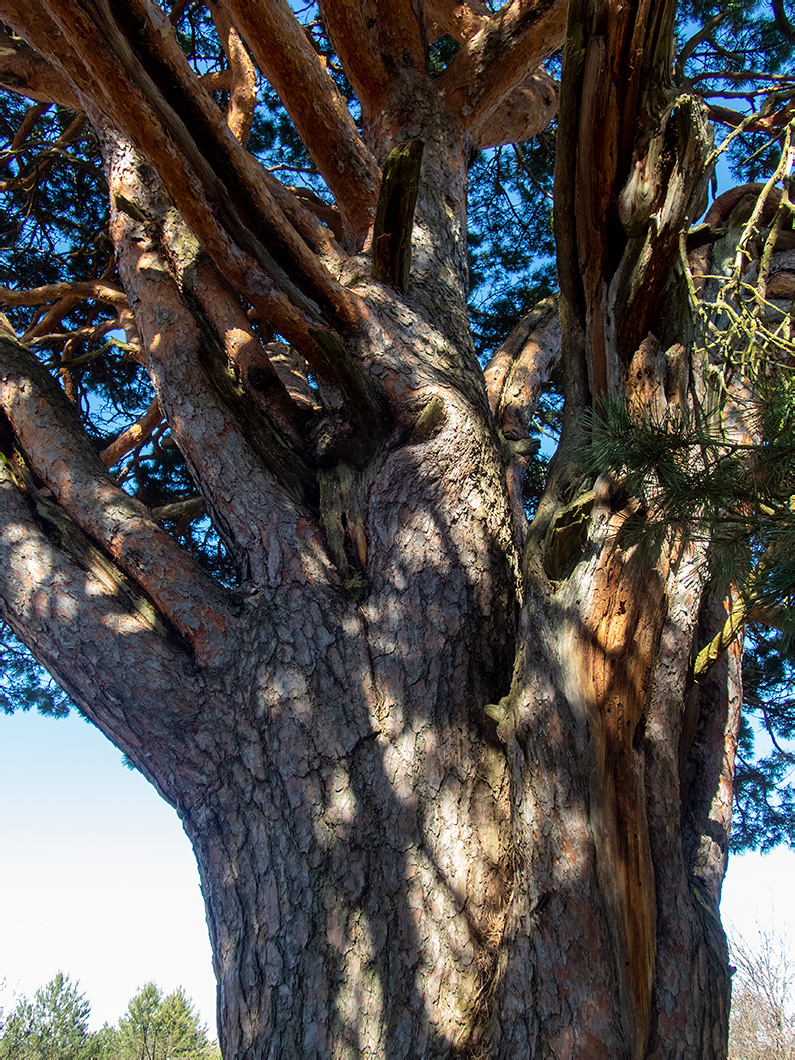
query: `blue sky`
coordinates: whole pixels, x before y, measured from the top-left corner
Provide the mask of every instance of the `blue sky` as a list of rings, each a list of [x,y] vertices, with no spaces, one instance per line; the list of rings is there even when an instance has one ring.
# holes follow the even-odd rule
[[[150,978],[168,992],[182,985],[215,1034],[215,989],[198,876],[191,849],[177,817],[142,776],[121,766],[120,753],[96,730],[74,713],[62,721],[21,713],[0,717],[0,840],[4,863],[0,877],[0,907],[3,911],[0,939],[0,981],[6,979],[1,1001],[8,1012],[15,992],[30,995],[60,969],[79,981],[92,1005],[91,1027],[117,1021],[134,992]],[[781,849],[764,857],[752,854],[733,859],[724,890],[723,916],[751,942],[758,927],[774,926],[795,938],[791,898],[795,853]]]

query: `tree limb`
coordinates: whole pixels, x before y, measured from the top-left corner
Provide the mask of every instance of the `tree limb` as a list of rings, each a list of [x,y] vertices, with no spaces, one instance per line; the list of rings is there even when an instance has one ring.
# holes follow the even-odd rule
[[[558,82],[541,67],[529,76],[521,86],[510,93],[492,113],[488,121],[481,122],[473,131],[473,146],[479,150],[527,140],[546,129],[558,112],[560,87]]]
[[[484,372],[490,406],[502,433],[507,439],[520,439],[526,437],[540,397],[549,379],[550,374],[561,355],[560,323],[558,313],[558,296],[554,295],[543,300],[524,316],[492,357]]]
[[[303,212],[305,225],[322,229],[320,223],[249,155],[218,120],[218,108],[190,67],[161,11],[140,0],[112,12],[103,0],[89,3],[91,14],[73,0],[53,5],[53,15],[70,44],[69,53],[56,58],[66,71],[83,60],[91,63],[92,77],[81,80],[94,94],[84,107],[96,126],[109,121],[119,130],[124,130],[158,171],[174,201],[213,258],[255,304],[264,303],[278,328],[287,327],[299,342],[308,322],[317,323],[326,314],[352,324],[358,317],[355,301],[329,274],[296,231],[282,208],[287,197],[293,215]],[[47,40],[39,39],[39,22],[24,11],[14,11],[14,17],[47,55]],[[167,92],[152,79],[151,70],[168,77]]]
[[[372,221],[380,178],[377,164],[363,143],[345,101],[316,53],[286,0],[221,0],[220,7],[226,10],[248,44],[257,63],[279,96],[341,211],[346,231],[354,244],[360,247]],[[271,46],[274,40],[279,40],[279,47]]]
[[[187,554],[155,524],[142,504],[124,492],[113,482],[79,422],[75,409],[37,359],[17,341],[4,317],[0,339],[0,405],[4,409],[26,461],[63,510],[101,546],[126,575],[146,593],[160,611],[191,644],[200,662],[212,664],[223,650],[223,635],[226,623],[224,596]]]
[[[204,683],[188,653],[147,614],[148,600],[132,598],[130,585],[56,505],[24,485],[5,456],[0,456],[0,615],[87,715],[154,779],[137,752],[145,745],[152,751],[158,741],[171,767],[158,777],[161,793],[175,802],[179,778],[190,769],[182,739],[201,712]]]
[[[101,451],[100,457],[105,467],[109,469],[131,451],[146,443],[162,420],[162,413],[157,399],[155,398],[145,413],[132,425],[126,429],[111,443]]]
[[[0,29],[0,84],[16,94],[47,103],[57,103],[77,112],[81,109],[78,95],[70,82],[54,67],[18,38],[13,38],[5,29]]]
[[[427,23],[435,23],[437,27],[461,44],[466,43],[485,28],[492,14],[486,6],[477,0],[424,0],[423,11]]]
[[[82,300],[93,299],[99,302],[106,302],[115,306],[128,304],[125,293],[118,288],[101,280],[89,280],[87,281],[64,282],[23,290],[0,287],[0,304],[11,307],[18,306],[33,306],[45,304],[68,298],[73,299],[72,306]]]
[[[252,125],[256,103],[257,83],[256,69],[244,46],[237,29],[231,22],[225,10],[221,5],[210,3],[209,9],[229,64],[230,83],[228,88],[229,100],[227,111],[227,126],[244,148],[247,144]]]
[[[522,84],[530,73],[534,71],[563,44],[568,3],[562,0],[511,0],[465,45],[438,80],[439,88],[447,98],[450,109],[462,119],[477,142],[496,110],[506,97]]]
[[[425,45],[417,4],[412,0],[395,0],[386,5],[373,0],[320,0],[319,4],[322,17],[344,69],[360,101],[365,124],[385,109],[388,99],[395,94],[402,94],[420,77],[426,76]]]

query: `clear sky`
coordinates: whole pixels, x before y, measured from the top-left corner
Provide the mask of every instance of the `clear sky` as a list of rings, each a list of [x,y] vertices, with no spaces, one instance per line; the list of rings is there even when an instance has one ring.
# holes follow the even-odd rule
[[[6,979],[2,1001],[8,1012],[15,992],[31,995],[60,969],[77,979],[92,1004],[92,1028],[117,1021],[136,989],[151,979],[168,993],[181,984],[215,1034],[215,990],[198,876],[191,849],[176,815],[141,775],[123,768],[119,751],[75,713],[61,721],[21,713],[0,717],[0,911],[0,980]],[[782,928],[795,941],[795,917],[792,906],[795,854],[782,849],[764,857],[753,854],[733,859],[724,889],[723,917],[751,940],[758,926]]]

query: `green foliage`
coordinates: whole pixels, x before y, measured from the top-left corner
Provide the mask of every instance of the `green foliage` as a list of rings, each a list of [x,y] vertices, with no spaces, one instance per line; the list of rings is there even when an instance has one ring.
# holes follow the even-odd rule
[[[88,1020],[91,1005],[64,973],[59,972],[50,982],[37,991],[32,1002],[22,998],[7,1020],[0,1041],[0,1060],[91,1060]]]
[[[202,1026],[192,1004],[181,988],[164,997],[160,990],[152,981],[142,987],[129,1003],[126,1014],[120,1018],[116,1042],[118,1060],[170,1060],[177,1057],[194,1060],[204,1056],[208,1046],[206,1027]]]
[[[206,1027],[201,1024],[192,1002],[181,988],[166,996],[154,983],[147,983],[130,1001],[117,1029],[107,1024],[94,1034],[88,1031],[90,1004],[66,975],[59,972],[50,983],[38,990],[32,1002],[22,998],[0,1029],[0,1060],[221,1060],[217,1045],[208,1043]]]

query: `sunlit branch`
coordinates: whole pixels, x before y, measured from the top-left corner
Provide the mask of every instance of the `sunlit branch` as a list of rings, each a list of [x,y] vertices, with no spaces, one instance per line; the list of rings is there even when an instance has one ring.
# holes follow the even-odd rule
[[[346,229],[355,244],[360,245],[371,223],[377,197],[380,174],[374,159],[363,143],[346,103],[297,20],[286,0],[222,0],[221,9],[226,9],[251,49],[258,65],[281,99],[309,153],[340,208]],[[272,47],[273,40],[279,40],[279,47]]]
[[[564,0],[555,0],[540,12],[539,4],[526,0],[511,0],[461,50],[439,79],[439,87],[446,95],[450,108],[461,117],[477,140],[503,100],[524,83],[528,75],[534,71],[563,44],[568,3]]]
[[[486,6],[477,0],[424,0],[423,11],[427,22],[436,24],[438,29],[449,35],[461,44],[468,42],[479,32],[484,30],[492,14]]]
[[[294,214],[303,208],[249,155],[218,120],[218,108],[189,65],[171,30],[159,32],[167,23],[160,11],[139,0],[114,13],[107,8],[98,8],[93,19],[77,3],[66,1],[53,6],[53,15],[72,46],[68,56],[57,55],[58,62],[66,67],[82,60],[91,63],[92,77],[82,81],[91,86],[95,97],[85,105],[96,127],[108,121],[127,132],[145,156],[156,165],[172,198],[211,255],[242,290],[253,287],[249,301],[269,303],[276,325],[299,333],[326,313],[352,323],[358,316],[351,299],[322,266],[284,214],[275,197],[290,197]],[[168,101],[148,72],[153,69],[169,72],[169,97]],[[172,144],[169,152],[162,151],[164,141]],[[36,42],[47,54],[46,40]],[[310,214],[311,225],[321,226]],[[26,14],[14,14],[25,23]]]
[[[172,781],[191,766],[181,743],[186,724],[198,714],[201,694],[201,672],[173,631],[165,629],[150,601],[65,513],[32,483],[23,466],[0,458],[0,616],[27,645],[89,718],[128,752],[135,752],[152,733],[161,733],[172,756]],[[82,659],[79,667],[72,666],[75,657]],[[166,536],[153,524],[157,534]]]
[[[256,102],[257,84],[256,70],[244,46],[237,29],[228,18],[224,7],[216,3],[210,3],[209,8],[229,65],[229,101],[227,111],[227,124],[235,137],[245,148],[251,131]]]
[[[200,659],[211,661],[222,649],[222,635],[226,623],[224,595],[177,544],[156,525],[142,504],[119,489],[110,476],[80,424],[77,413],[53,379],[26,348],[17,341],[6,321],[0,339],[0,403],[8,418],[26,462],[62,508],[149,597],[164,616],[188,639]]]
[[[127,305],[126,294],[117,287],[100,280],[83,281],[65,282],[24,290],[15,290],[0,286],[0,304],[10,307],[42,305],[66,298],[74,298],[73,306],[77,301],[92,299],[114,305]]]
[[[209,335],[202,333],[196,318],[182,298],[165,253],[142,240],[140,223],[120,212],[112,220],[111,229],[124,286],[136,305],[136,318],[152,383],[169,426],[214,519],[243,574],[258,584],[266,577],[268,554],[287,534],[283,524],[297,521],[300,503],[313,485],[313,477],[299,457],[240,390],[225,360],[220,360]],[[230,493],[230,483],[243,481],[247,485]]]
[[[101,451],[100,457],[105,467],[109,469],[131,451],[145,444],[152,435],[162,420],[162,413],[156,397],[147,410],[136,422],[126,429],[111,443]]]
[[[367,11],[360,0],[318,0],[322,18],[344,70],[361,104],[363,114],[366,118],[379,110],[388,95],[390,87],[390,78],[375,38],[368,24]],[[370,0],[370,7],[376,7]]]
[[[49,104],[58,103],[72,110],[80,110],[79,97],[67,78],[21,40],[12,37],[7,31],[0,29],[0,85],[17,94]],[[2,4],[0,8],[0,17],[12,19],[11,15],[6,16],[6,5]]]

